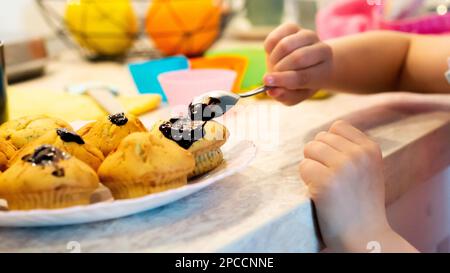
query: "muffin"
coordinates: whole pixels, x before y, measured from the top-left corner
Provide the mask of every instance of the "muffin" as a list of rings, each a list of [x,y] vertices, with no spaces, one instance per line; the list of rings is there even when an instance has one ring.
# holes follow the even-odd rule
[[[1,138],[0,139],[0,171],[4,171],[7,169],[9,160],[16,154],[16,150],[14,146],[12,144]]]
[[[44,145],[39,147],[31,154],[27,155],[15,163],[0,176],[0,198],[7,200],[9,210],[49,209],[62,208],[77,205],[85,205],[90,203],[90,198],[92,194],[99,186],[99,180],[94,170],[82,161],[50,145]]]
[[[218,122],[212,121],[202,122],[204,121],[193,121],[187,118],[175,118],[168,121],[159,121],[152,128],[151,133],[160,138],[164,138],[169,139],[188,151],[192,153],[195,159],[196,165],[195,169],[187,176],[190,178],[203,174],[217,167],[223,160],[223,155],[220,148],[226,141],[228,136],[228,132],[226,128]]]
[[[43,115],[36,115],[34,116],[27,116],[14,120],[9,121],[5,123],[0,126],[0,138],[3,138],[11,143],[18,150],[27,144],[33,141],[42,136],[51,130],[58,128],[65,128],[71,130],[73,129],[69,124],[62,120],[56,118],[50,117]]]
[[[175,143],[164,138],[159,138],[147,132],[142,132],[132,134],[123,139],[118,148],[107,157],[98,170],[98,174],[103,184],[110,189],[115,199],[125,199],[138,197],[179,187],[187,184],[187,175],[193,171],[195,166],[195,161],[191,153],[181,148]]]
[[[26,155],[33,153],[36,147],[46,144],[51,145],[65,152],[74,156],[87,164],[96,171],[104,159],[103,153],[96,147],[85,142],[82,137],[77,134],[76,133],[65,128],[58,128],[49,132],[36,140],[24,146],[10,161],[10,166]]]
[[[145,132],[146,130],[144,126],[138,118],[130,114],[119,113],[114,115],[110,115],[88,124],[80,129],[78,133],[86,142],[98,148],[102,152],[105,157],[117,147],[123,138],[134,132]]]

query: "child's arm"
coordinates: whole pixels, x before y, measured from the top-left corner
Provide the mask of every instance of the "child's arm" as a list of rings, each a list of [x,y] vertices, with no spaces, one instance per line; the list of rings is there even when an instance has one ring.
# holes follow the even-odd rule
[[[408,91],[432,93],[450,93],[450,86],[447,82],[444,75],[447,68],[447,60],[450,55],[450,36],[428,36],[412,35],[394,32],[371,32],[329,41],[325,43],[320,40],[314,32],[302,29],[292,24],[287,24],[279,27],[267,37],[265,44],[269,73],[263,78],[266,85],[275,87],[268,94],[288,105],[294,105],[311,96],[316,90],[323,88],[358,93],[366,93],[386,91]]]
[[[450,93],[450,86],[444,76],[447,66],[447,60],[450,56],[450,36],[429,36],[413,35],[395,32],[386,32],[381,31],[361,34],[329,41],[334,54],[334,65],[331,79],[325,87],[345,91],[363,93],[386,91],[411,91],[423,93]]]
[[[315,203],[323,238],[327,246],[331,251],[344,252],[368,252],[372,250],[384,252],[417,252],[417,250],[413,247],[390,227],[387,220],[385,206],[385,190],[382,158],[379,146],[360,131],[346,122],[338,121],[332,125],[328,132],[322,132],[317,135],[314,140],[306,145],[304,152],[305,158],[300,165],[300,175],[308,187],[310,195]]]

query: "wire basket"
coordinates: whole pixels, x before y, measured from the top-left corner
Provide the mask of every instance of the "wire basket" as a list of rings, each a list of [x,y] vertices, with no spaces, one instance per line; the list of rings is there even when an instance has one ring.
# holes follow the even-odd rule
[[[35,0],[43,17],[46,22],[50,27],[58,38],[68,47],[76,50],[84,57],[90,60],[122,60],[125,58],[135,58],[139,57],[154,58],[163,56],[153,45],[146,32],[144,31],[145,27],[147,12],[152,1],[150,0],[130,0],[134,13],[137,19],[137,32],[128,33],[126,39],[131,39],[134,41],[131,47],[127,50],[126,54],[120,54],[115,56],[99,54],[82,46],[75,40],[73,30],[69,31],[68,23],[65,18],[64,14],[66,7],[68,1],[75,1],[73,0]],[[229,13],[223,13],[221,17],[221,30],[219,36],[220,37],[233,14]],[[92,33],[88,35],[97,35],[101,37],[119,39],[111,33]],[[216,0],[216,3],[220,5],[224,4],[225,0]],[[190,1],[188,0],[170,0],[173,1]],[[86,33],[80,33],[76,35],[86,35]],[[111,23],[114,23],[114,18],[111,18]],[[107,14],[103,15],[109,20]],[[112,1],[123,1],[121,0],[109,0]],[[162,1],[160,0],[152,0],[155,1]]]

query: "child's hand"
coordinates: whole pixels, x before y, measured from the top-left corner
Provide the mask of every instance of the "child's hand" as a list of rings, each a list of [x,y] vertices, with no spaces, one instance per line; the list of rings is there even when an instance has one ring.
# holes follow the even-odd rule
[[[332,67],[332,51],[331,47],[320,41],[317,35],[312,31],[302,29],[296,25],[292,24],[286,24],[279,27],[268,36],[265,42],[265,48],[267,55],[267,60],[269,73],[264,78],[265,85],[276,87],[268,92],[268,94],[286,105],[294,105],[306,99],[314,94],[318,89],[322,88],[330,76]]]
[[[315,203],[318,214],[319,222],[324,240],[328,247],[340,251],[348,250],[357,251],[364,251],[368,242],[382,240],[383,235],[391,231],[387,221],[385,210],[385,193],[382,156],[379,146],[360,131],[344,121],[338,121],[333,124],[328,132],[322,132],[317,135],[314,140],[307,144],[304,151],[305,158],[300,165],[300,175],[308,187],[311,197]]]

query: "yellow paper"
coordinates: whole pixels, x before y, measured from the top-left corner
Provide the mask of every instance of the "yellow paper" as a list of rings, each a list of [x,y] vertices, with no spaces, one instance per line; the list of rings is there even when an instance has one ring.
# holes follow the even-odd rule
[[[9,119],[15,119],[27,115],[45,114],[57,117],[67,121],[84,120],[92,120],[107,114],[91,97],[84,95],[76,95],[62,92],[47,90],[16,90],[13,88],[8,91]],[[145,94],[147,95],[125,96],[118,96],[119,100],[127,111],[132,114],[139,115],[154,109],[160,105],[161,99],[160,95]]]

